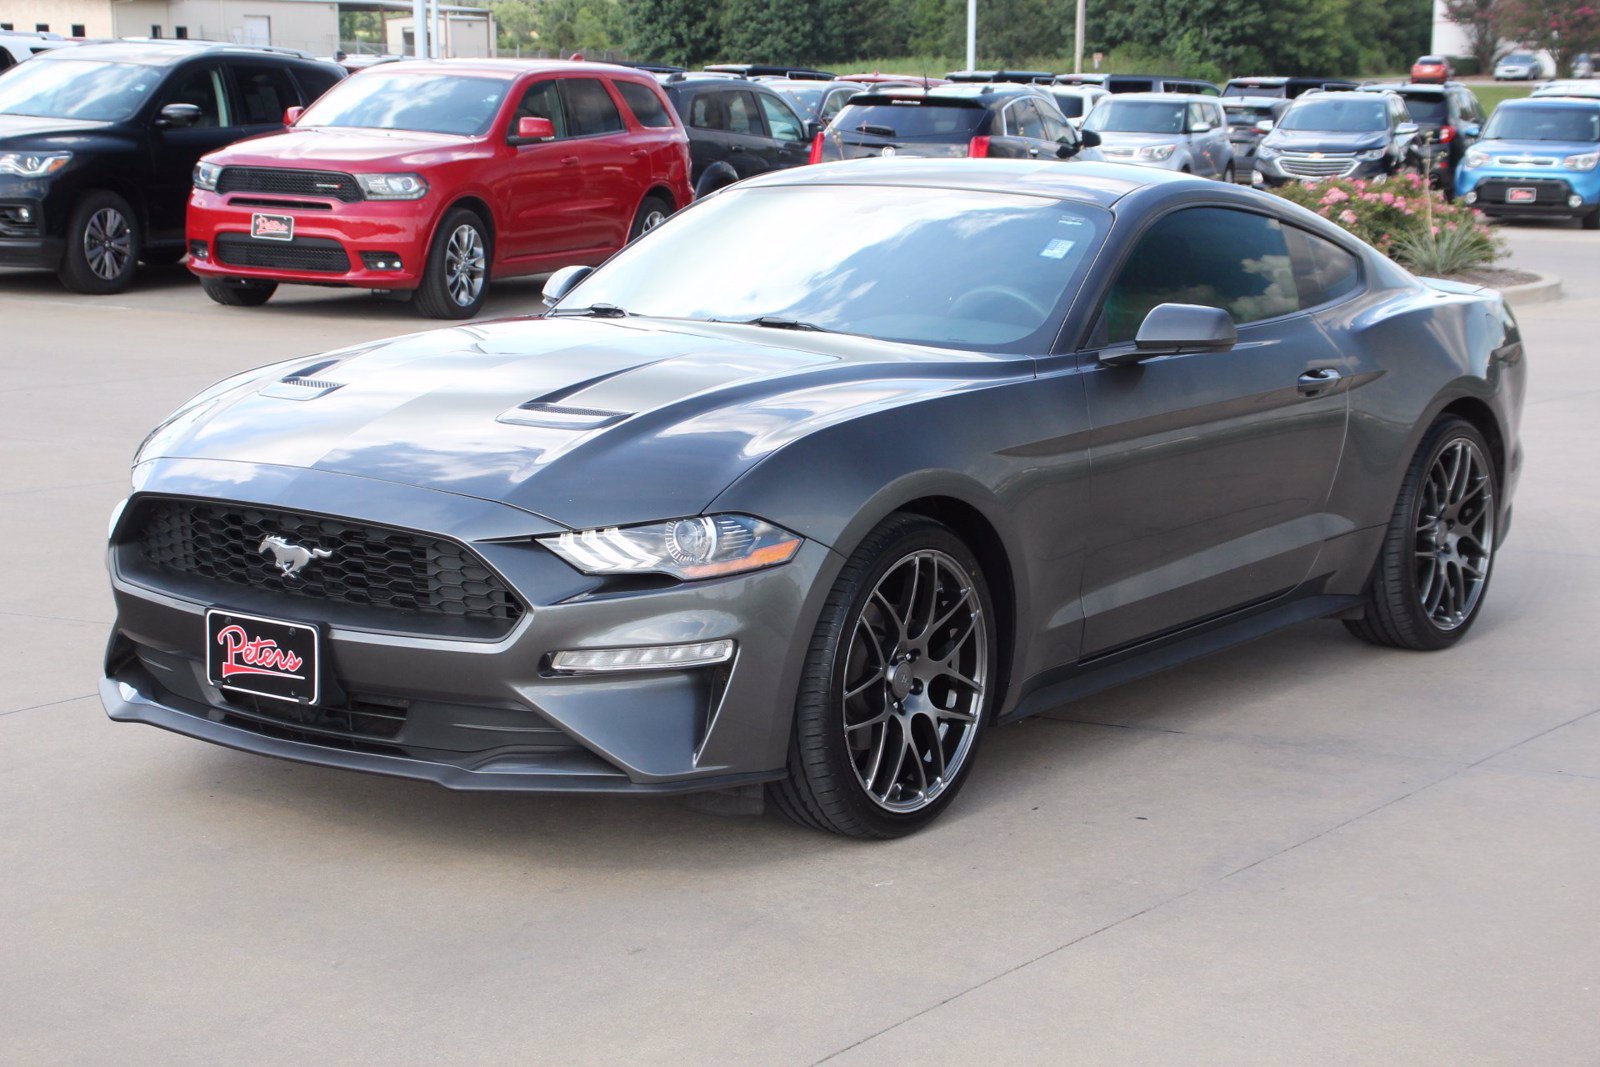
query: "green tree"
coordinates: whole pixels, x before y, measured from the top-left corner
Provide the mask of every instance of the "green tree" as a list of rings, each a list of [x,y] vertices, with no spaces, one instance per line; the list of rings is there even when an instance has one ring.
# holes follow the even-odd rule
[[[712,61],[722,52],[720,9],[716,0],[629,0],[626,16],[626,43],[631,56],[635,59],[692,66]]]
[[[1502,36],[1504,15],[1502,0],[1445,0],[1445,14],[1447,19],[1461,27],[1467,39],[1470,55],[1477,62],[1479,72],[1487,72],[1494,64],[1498,43]]]
[[[497,48],[504,54],[516,54],[536,47],[538,15],[531,0],[497,0],[489,6],[497,28]]]
[[[1571,56],[1600,47],[1600,10],[1588,0],[1503,0],[1503,30],[1506,36],[1517,40],[1536,50],[1548,50],[1555,61],[1557,74],[1568,70]]]

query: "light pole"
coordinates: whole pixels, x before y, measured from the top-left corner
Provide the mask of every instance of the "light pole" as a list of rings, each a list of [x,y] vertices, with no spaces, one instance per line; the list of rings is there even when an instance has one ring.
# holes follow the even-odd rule
[[[414,33],[414,57],[420,59],[425,59],[429,57],[428,46],[428,33],[426,0],[412,0]]]
[[[971,70],[976,69],[976,42],[977,4],[976,0],[968,0],[967,7],[967,28],[966,69]]]
[[[1082,73],[1084,46],[1086,0],[1077,0],[1076,9],[1075,42],[1075,60],[1074,73]]]

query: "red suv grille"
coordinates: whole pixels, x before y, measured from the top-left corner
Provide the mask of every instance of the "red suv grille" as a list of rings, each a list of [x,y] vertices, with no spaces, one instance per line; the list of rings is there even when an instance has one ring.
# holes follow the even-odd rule
[[[352,175],[340,172],[276,168],[230,166],[223,169],[216,185],[219,193],[260,193],[286,195],[326,197],[346,202],[355,202],[364,199],[360,187]]]

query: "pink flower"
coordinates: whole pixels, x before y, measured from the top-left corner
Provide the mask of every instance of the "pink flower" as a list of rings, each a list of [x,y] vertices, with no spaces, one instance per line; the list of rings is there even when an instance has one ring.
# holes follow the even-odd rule
[[[1339,216],[1339,220],[1347,225],[1355,225],[1358,221],[1357,215],[1349,209],[1344,209]]]
[[[1331,208],[1327,206],[1324,206],[1319,209],[1318,214],[1324,217],[1330,217]]]
[[[1382,202],[1386,205],[1394,205],[1396,201],[1396,198],[1393,193],[1385,191],[1382,195]]]
[[[1334,187],[1329,189],[1319,202],[1323,204],[1335,204],[1346,201],[1350,199],[1349,195],[1337,187]]]
[[[1379,202],[1380,198],[1378,194],[1370,192],[1362,194],[1361,200],[1368,202]]]

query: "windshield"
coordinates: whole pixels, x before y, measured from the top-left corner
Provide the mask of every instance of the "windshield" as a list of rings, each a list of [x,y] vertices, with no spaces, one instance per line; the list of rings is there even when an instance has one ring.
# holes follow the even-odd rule
[[[1230,83],[1223,90],[1222,96],[1249,96],[1282,98],[1287,95],[1287,84]]]
[[[1323,98],[1298,103],[1287,111],[1279,124],[1279,128],[1291,131],[1349,132],[1369,132],[1383,130],[1387,126],[1385,101],[1378,99],[1347,99]]]
[[[1410,119],[1418,124],[1427,125],[1442,125],[1448,122],[1448,106],[1443,94],[1423,94],[1403,95]]]
[[[384,73],[371,69],[337,84],[305,113],[296,127],[340,127],[392,129],[472,136],[487,133],[511,82],[501,79],[457,76],[452,74]]]
[[[930,100],[903,104],[886,104],[848,105],[839,112],[831,125],[834,130],[902,141],[934,143],[967,141],[976,131],[987,113],[982,107],[941,105]]]
[[[1049,351],[1064,307],[1109,222],[1103,209],[1032,196],[944,189],[836,185],[734,189],[698,204],[620,252],[560,302],[557,312],[605,303],[642,316],[743,321],[766,317],[794,320],[828,330],[894,341],[1015,354]],[[782,249],[781,253],[751,258],[751,248]],[[933,264],[960,264],[959,269],[929,269]]]
[[[1483,132],[1483,138],[1493,140],[1522,140],[1580,142],[1600,142],[1600,108],[1576,106],[1532,106],[1510,107],[1502,106],[1494,112]]]
[[[1251,126],[1260,121],[1273,119],[1275,109],[1269,105],[1250,106],[1246,105],[1225,105],[1225,111],[1230,125],[1247,125]]]
[[[132,116],[159,83],[165,68],[136,64],[73,60],[38,60],[13,67],[0,81],[0,113],[29,116],[97,121],[122,121]]]
[[[1521,53],[1514,53],[1508,55],[1502,59],[1501,63],[1529,64],[1533,62],[1534,58],[1531,54]]]
[[[1183,133],[1187,104],[1180,102],[1106,100],[1092,111],[1085,124],[1087,129],[1097,132],[1150,133],[1157,134],[1179,134]]]

